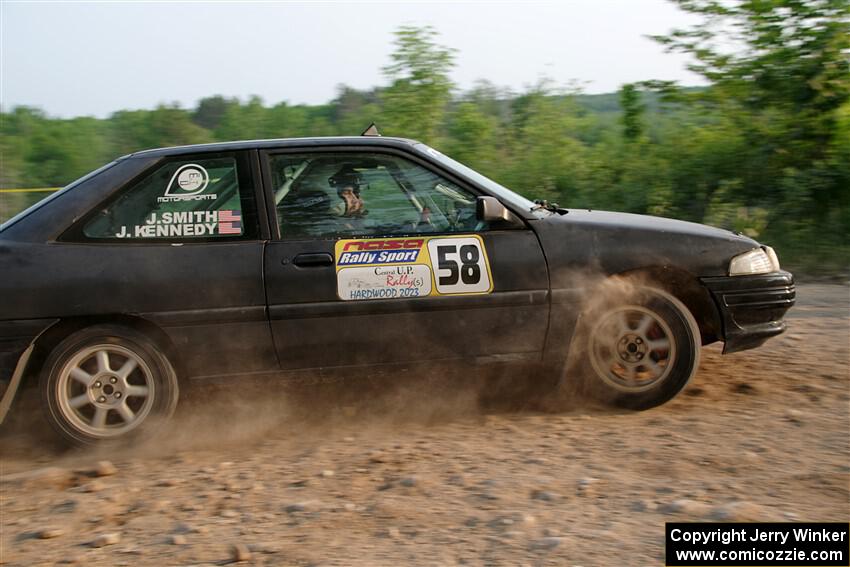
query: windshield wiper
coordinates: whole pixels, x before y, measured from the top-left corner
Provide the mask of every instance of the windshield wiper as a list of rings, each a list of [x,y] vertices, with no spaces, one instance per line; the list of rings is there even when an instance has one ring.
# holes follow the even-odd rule
[[[533,211],[541,209],[560,214],[560,215],[564,215],[568,213],[568,209],[561,207],[556,203],[543,199],[537,199],[533,202],[537,205],[530,210]]]

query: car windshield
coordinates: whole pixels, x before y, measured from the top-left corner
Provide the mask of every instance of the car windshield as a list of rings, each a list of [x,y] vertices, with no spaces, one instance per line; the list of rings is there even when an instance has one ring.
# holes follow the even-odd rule
[[[87,174],[45,198],[40,200],[29,207],[18,213],[0,225],[0,232],[11,226],[23,218],[51,202],[82,183],[92,178],[115,165],[118,160],[115,160]]]
[[[441,164],[483,187],[499,199],[516,208],[529,212],[544,214],[549,214],[532,201],[520,195],[459,162],[424,144],[418,143],[414,145],[417,150],[434,158]]]

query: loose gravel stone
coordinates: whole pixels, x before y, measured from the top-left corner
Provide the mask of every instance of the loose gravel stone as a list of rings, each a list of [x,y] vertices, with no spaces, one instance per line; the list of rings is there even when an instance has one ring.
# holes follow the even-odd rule
[[[286,513],[293,514],[303,512],[314,512],[318,510],[320,502],[311,500],[309,501],[304,501],[290,504],[285,506],[284,510]]]
[[[162,499],[151,502],[150,509],[156,512],[166,511],[170,511],[172,508],[172,501],[168,499]]]
[[[529,547],[530,551],[546,551],[551,550],[561,545],[563,538],[551,536],[534,540],[530,542]]]
[[[543,501],[550,502],[555,500],[555,495],[549,492],[540,490],[533,490],[531,493],[531,500],[538,500]]]
[[[110,476],[115,475],[118,471],[117,467],[109,461],[105,460],[98,462],[95,466],[93,472],[95,476],[100,477]]]
[[[99,536],[92,540],[91,545],[92,547],[99,548],[104,547],[110,545],[114,545],[120,542],[121,538],[120,533],[107,533]]]
[[[805,413],[799,410],[795,409],[788,409],[785,413],[785,417],[788,421],[797,425],[801,425],[804,423],[806,415]]]
[[[64,530],[57,528],[44,528],[36,533],[37,539],[51,539],[59,537],[64,535]]]
[[[658,511],[664,514],[676,514],[687,515],[697,517],[705,517],[711,512],[711,506],[705,503],[687,499],[679,499],[671,502],[658,506]]]
[[[5,474],[0,477],[0,484],[4,485],[8,483],[23,485],[34,488],[55,488],[62,489],[66,488],[74,483],[76,476],[72,471],[59,467],[47,467],[13,474]]]
[[[464,476],[459,474],[455,474],[448,477],[447,483],[454,486],[463,486],[466,484]]]
[[[282,549],[280,545],[273,543],[265,542],[267,543],[257,543],[248,545],[249,550],[253,553],[273,554],[280,553]]]
[[[85,483],[79,486],[72,489],[74,492],[87,493],[96,493],[100,492],[105,489],[106,485],[102,482],[97,480],[92,480],[91,482]]]
[[[190,533],[194,530],[191,525],[184,523],[179,523],[174,527],[173,532],[175,534],[183,534]]]
[[[580,478],[577,484],[577,495],[585,497],[594,497],[598,495],[598,490],[601,483],[600,479],[591,477]]]
[[[236,562],[246,562],[251,560],[252,556],[250,549],[246,545],[242,544],[235,544],[231,546],[230,555],[231,561]]]
[[[55,513],[71,513],[77,510],[79,506],[79,502],[75,499],[69,499],[61,502],[55,505],[52,510]]]
[[[752,521],[776,521],[782,518],[776,518],[777,515],[773,511],[754,503],[745,501],[735,501],[718,506],[712,509],[708,514],[709,518],[716,521],[733,522]]]

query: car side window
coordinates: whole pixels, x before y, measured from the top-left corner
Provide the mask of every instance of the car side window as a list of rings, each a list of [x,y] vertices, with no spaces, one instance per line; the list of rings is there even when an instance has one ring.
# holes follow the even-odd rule
[[[420,165],[398,156],[375,153],[322,153],[274,154],[270,160],[277,218],[283,238],[370,236],[401,234],[468,232],[487,229],[486,224],[479,222],[476,216],[476,195]]]
[[[196,156],[167,162],[121,192],[119,196],[101,208],[83,227],[83,237],[90,239],[161,239],[172,241],[183,241],[236,238],[251,235],[252,218],[246,219],[245,215],[252,217],[252,207],[247,201],[253,199],[251,188],[239,166],[239,159],[236,155]]]

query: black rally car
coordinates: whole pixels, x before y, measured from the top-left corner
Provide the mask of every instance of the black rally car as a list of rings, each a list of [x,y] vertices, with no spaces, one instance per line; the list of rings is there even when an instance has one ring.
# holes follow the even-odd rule
[[[181,381],[334,369],[465,359],[477,363],[527,361],[562,370],[568,362],[590,377],[592,389],[629,408],[649,408],[671,399],[696,372],[700,345],[723,340],[726,353],[754,347],[785,329],[782,317],[795,300],[792,275],[781,270],[773,250],[741,235],[693,223],[628,214],[565,209],[529,201],[433,149],[411,140],[365,136],[237,142],[142,151],[119,159],[82,178],[0,226],[0,378],[6,387],[0,411],[4,416],[22,383],[38,384],[48,420],[70,441],[82,444],[117,438],[162,421],[174,411]]]

